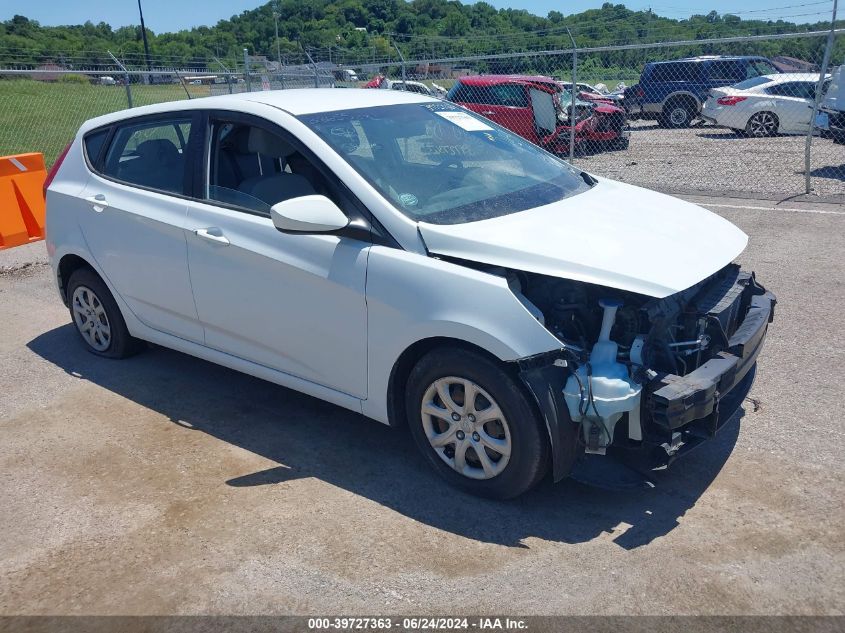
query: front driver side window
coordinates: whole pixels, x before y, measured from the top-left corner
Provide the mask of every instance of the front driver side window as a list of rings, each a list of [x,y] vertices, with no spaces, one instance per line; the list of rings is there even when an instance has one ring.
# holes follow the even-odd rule
[[[293,198],[327,192],[326,183],[319,171],[292,145],[280,136],[260,127],[238,123],[219,121],[213,125],[211,139],[208,187],[205,195],[209,199],[267,215],[274,204]]]

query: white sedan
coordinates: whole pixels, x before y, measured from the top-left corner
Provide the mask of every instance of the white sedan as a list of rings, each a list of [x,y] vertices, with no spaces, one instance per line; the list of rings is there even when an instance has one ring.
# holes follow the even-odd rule
[[[819,73],[785,73],[754,77],[729,87],[711,89],[710,94],[702,109],[701,115],[703,119],[743,134],[756,137],[772,136],[779,133],[806,133],[809,128],[813,102],[819,78]]]
[[[636,461],[640,467],[663,467],[714,433],[737,411],[750,386],[776,300],[734,262],[748,238],[729,222],[691,203],[583,173],[518,136],[456,105],[406,91],[323,89],[247,93],[148,106],[102,116],[85,123],[53,167],[46,182],[48,250],[59,291],[82,343],[91,353],[108,358],[126,358],[149,341],[297,390],[393,426],[407,426],[428,463],[452,484],[473,493],[500,498],[518,496],[551,472],[556,481],[573,473],[596,480],[594,460]]]

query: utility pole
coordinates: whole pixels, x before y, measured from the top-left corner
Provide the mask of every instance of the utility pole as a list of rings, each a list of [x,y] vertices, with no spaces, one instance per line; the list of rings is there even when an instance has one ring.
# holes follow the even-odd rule
[[[281,55],[280,50],[280,44],[278,30],[278,19],[281,15],[275,9],[273,13],[275,25],[275,39],[277,51],[277,61],[279,65],[279,75],[282,89],[286,88],[285,87],[284,74]]]
[[[403,86],[407,87],[406,80],[406,64],[405,59],[401,51],[395,41],[392,41],[393,45],[399,56],[401,62],[401,66],[402,82]]]
[[[571,96],[569,122],[570,127],[569,158],[570,165],[574,164],[575,154],[575,138],[576,116],[576,107],[577,91],[576,87],[577,79],[577,48],[576,43],[568,27],[567,26],[566,31],[570,39],[572,46],[572,73]]]
[[[277,60],[280,65],[282,61],[280,51],[280,45],[278,29],[278,18],[280,17],[278,12],[274,10],[273,14],[275,25],[275,39],[277,51]]]
[[[144,19],[141,4],[141,0],[138,0],[138,5],[140,18],[142,39],[145,52],[145,57],[147,69],[149,71],[151,71],[150,51],[147,37]],[[149,74],[147,77],[147,83],[149,83]]]

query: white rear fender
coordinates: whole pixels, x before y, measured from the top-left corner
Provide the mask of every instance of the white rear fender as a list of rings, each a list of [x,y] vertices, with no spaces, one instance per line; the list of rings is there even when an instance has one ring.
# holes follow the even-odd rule
[[[393,248],[374,246],[369,255],[367,283],[368,329],[368,400],[363,403],[363,413],[382,422],[388,422],[387,395],[391,371],[402,353],[416,342],[432,338],[443,337],[461,340],[485,350],[503,361],[509,361],[561,348],[561,344],[528,310],[510,290],[505,278],[446,261]]]

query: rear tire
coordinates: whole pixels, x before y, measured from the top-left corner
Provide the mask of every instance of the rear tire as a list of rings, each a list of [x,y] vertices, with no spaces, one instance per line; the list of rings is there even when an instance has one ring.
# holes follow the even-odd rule
[[[609,142],[609,149],[617,151],[623,151],[629,149],[630,139],[631,138],[619,136]]]
[[[406,392],[406,412],[413,438],[428,462],[450,485],[475,495],[497,499],[516,497],[534,487],[547,473],[550,453],[548,436],[543,423],[520,385],[492,360],[475,351],[439,347],[425,355],[410,372]],[[474,392],[471,404],[465,401],[466,392]]]
[[[698,111],[688,101],[675,99],[670,101],[664,106],[661,114],[658,120],[659,124],[663,127],[674,129],[685,128],[689,127],[694,119],[698,116]]]
[[[142,347],[142,342],[130,335],[118,306],[111,293],[100,277],[91,268],[80,268],[72,273],[67,283],[67,292],[69,311],[77,332],[88,351],[98,356],[115,359],[125,358],[138,352]]]
[[[779,127],[779,122],[777,116],[770,112],[757,112],[749,118],[745,128],[745,133],[749,136],[758,138],[769,137],[776,135]]]

